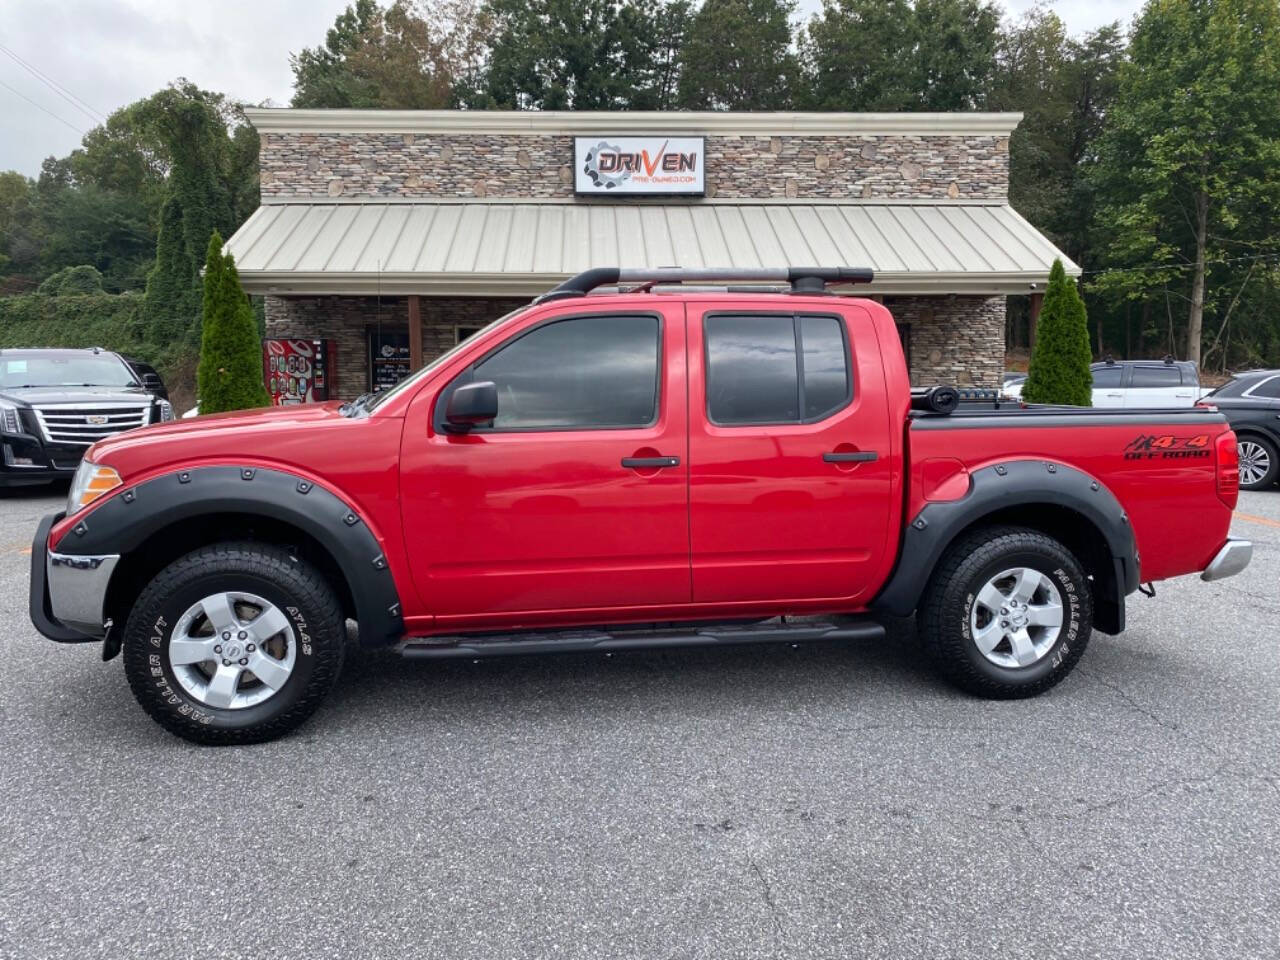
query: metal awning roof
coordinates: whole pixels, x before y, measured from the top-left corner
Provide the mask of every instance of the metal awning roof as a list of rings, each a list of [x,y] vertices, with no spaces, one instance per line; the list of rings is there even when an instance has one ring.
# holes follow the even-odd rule
[[[1053,259],[1061,256],[1069,274],[1079,275],[1079,268],[1005,203],[953,201],[768,201],[708,200],[660,203],[465,199],[430,201],[289,201],[262,205],[228,242],[247,292],[285,295],[411,293],[430,295],[521,296],[541,293],[562,279],[595,266],[662,267],[871,266],[877,277],[866,293],[1003,294],[1042,291]]]

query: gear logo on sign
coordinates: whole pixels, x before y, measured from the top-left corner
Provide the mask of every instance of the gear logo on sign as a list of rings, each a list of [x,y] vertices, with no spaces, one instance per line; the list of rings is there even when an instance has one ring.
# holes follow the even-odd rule
[[[589,148],[585,155],[583,171],[590,177],[595,187],[607,190],[612,189],[631,179],[631,170],[620,170],[615,173],[602,173],[599,168],[599,157],[602,152],[607,152],[616,154],[621,153],[621,147],[602,141],[593,147]]]

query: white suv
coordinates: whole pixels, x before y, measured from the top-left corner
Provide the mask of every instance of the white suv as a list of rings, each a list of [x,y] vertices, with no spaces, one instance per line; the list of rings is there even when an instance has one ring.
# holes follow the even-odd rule
[[[1104,361],[1092,364],[1090,368],[1093,377],[1092,404],[1094,408],[1129,408],[1133,409],[1183,407],[1193,406],[1208,390],[1200,387],[1196,365],[1189,361],[1166,360]],[[1026,380],[1025,375],[1015,378],[1007,375],[1002,394],[1019,400]]]

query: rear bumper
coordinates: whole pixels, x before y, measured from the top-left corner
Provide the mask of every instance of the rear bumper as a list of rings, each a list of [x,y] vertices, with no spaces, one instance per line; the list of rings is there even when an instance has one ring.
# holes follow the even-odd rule
[[[119,559],[118,555],[96,556],[67,555],[48,551],[47,542],[50,529],[63,515],[59,513],[43,517],[32,543],[29,612],[33,625],[46,638],[59,642],[88,642],[102,639],[106,633],[103,614],[108,584]]]
[[[1252,553],[1252,542],[1237,538],[1229,538],[1201,574],[1201,579],[1205,581],[1215,581],[1236,575],[1245,569],[1251,561]]]

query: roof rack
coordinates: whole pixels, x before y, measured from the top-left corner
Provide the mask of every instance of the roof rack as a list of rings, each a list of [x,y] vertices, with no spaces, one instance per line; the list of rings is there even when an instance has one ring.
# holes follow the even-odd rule
[[[766,283],[789,282],[791,293],[821,293],[831,283],[871,283],[874,272],[869,268],[841,267],[723,268],[681,268],[677,267],[637,268],[598,267],[583,271],[535,299],[535,303],[570,297],[583,296],[599,287],[625,283],[648,284],[676,284],[706,282]]]

